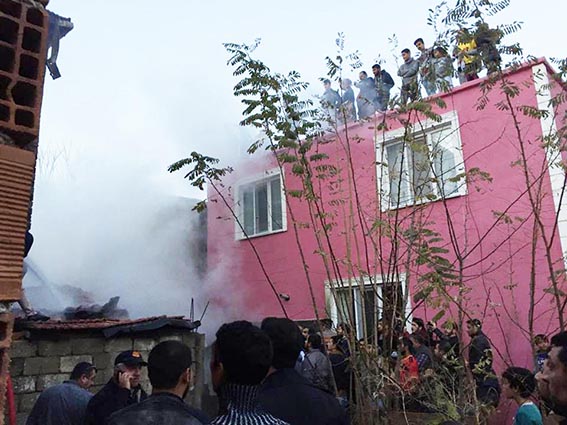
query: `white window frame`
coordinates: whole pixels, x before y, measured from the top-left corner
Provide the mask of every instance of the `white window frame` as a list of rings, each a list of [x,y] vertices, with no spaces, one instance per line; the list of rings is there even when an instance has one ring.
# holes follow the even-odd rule
[[[340,321],[338,309],[335,298],[332,291],[339,291],[352,289],[354,292],[355,302],[354,304],[356,320],[356,336],[361,339],[364,334],[361,305],[360,300],[361,296],[360,287],[360,278],[350,278],[350,285],[348,279],[342,282],[334,281],[332,287],[328,280],[325,284],[325,291],[327,310],[330,318],[336,326]],[[392,283],[396,280],[400,286],[401,284],[402,294],[407,301],[404,307],[406,321],[405,324],[407,330],[411,332],[411,317],[412,313],[411,298],[411,293],[410,289],[407,285],[406,273],[400,273],[397,277],[391,276],[386,279],[381,275],[374,276],[371,283],[371,278],[367,276],[363,278],[362,282],[365,288],[373,288],[374,284],[377,292],[375,302],[376,307],[379,312],[378,319],[383,311],[382,296],[382,287],[384,282]]]
[[[393,204],[390,198],[390,183],[387,152],[387,147],[392,144],[403,143],[403,139],[406,129],[402,127],[385,133],[382,137],[376,136],[376,143],[377,183],[382,211],[397,209],[409,206],[438,201],[442,199],[441,182],[431,181],[434,199],[423,197],[416,200],[413,193],[409,180],[410,146],[404,146],[404,171],[407,177],[402,182],[405,192],[409,196],[405,199],[400,199],[399,203]],[[455,110],[441,115],[441,122],[428,120],[414,124],[413,136],[416,141],[420,136],[425,136],[429,152],[433,152],[433,136],[444,130],[449,130],[449,134],[439,142],[445,150],[450,150],[454,157],[454,177],[465,172],[458,114]],[[463,178],[456,183],[456,191],[450,194],[445,194],[444,198],[447,199],[462,196],[467,194],[466,178]]]
[[[265,183],[275,179],[278,175],[280,180],[282,219],[282,229],[272,230],[272,216],[271,193],[271,185],[267,184],[267,196],[268,230],[263,232],[248,234],[248,238],[253,238],[287,231],[287,225],[286,202],[283,176],[279,168],[274,168],[255,175],[240,179],[236,182],[235,205],[235,212],[241,225],[244,226],[244,208],[242,204],[242,197],[243,189],[248,187]],[[246,239],[246,235],[237,221],[235,219],[235,240],[241,240]]]

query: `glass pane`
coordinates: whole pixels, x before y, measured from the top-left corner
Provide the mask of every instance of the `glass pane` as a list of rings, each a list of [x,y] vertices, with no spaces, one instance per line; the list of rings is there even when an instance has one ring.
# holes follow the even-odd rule
[[[413,191],[417,200],[425,198],[434,193],[433,186],[431,180],[431,166],[428,153],[428,147],[425,138],[421,139],[418,139],[413,142],[410,150],[412,161],[412,185]]]
[[[381,289],[382,295],[382,313],[383,317],[391,318],[393,312],[397,316],[402,317],[404,313],[403,292],[402,284],[398,282],[384,282]]]
[[[450,129],[446,129],[432,134],[433,160],[433,164],[436,176],[439,182],[439,186],[443,189],[443,193],[445,197],[452,195],[458,191],[458,182],[450,181],[449,180],[457,175],[455,152],[445,147],[450,145],[450,138],[451,136]]]
[[[249,187],[242,190],[242,196],[241,203],[243,214],[242,213],[243,225],[245,231],[248,235],[252,235],[255,233],[254,228],[255,217],[254,208],[254,194],[253,189]]]
[[[365,333],[365,338],[371,338],[374,336],[376,328],[376,310],[377,306],[376,300],[377,298],[374,290],[370,287],[371,288],[365,288],[364,299],[364,306],[365,326],[366,324]]]
[[[268,212],[267,183],[256,185],[255,198],[256,226],[256,233],[266,232],[269,230],[268,225]]]
[[[271,198],[271,212],[272,230],[279,230],[283,228],[282,215],[282,203],[281,188],[281,184],[279,176],[270,182]]]
[[[344,322],[350,323],[355,330],[356,328],[356,323],[352,323],[351,318],[355,319],[354,318],[354,297],[352,293],[349,289],[337,291],[337,301],[338,319],[339,323]],[[356,322],[356,320],[353,321]]]
[[[403,158],[403,143],[397,143],[386,146],[387,154],[388,170],[389,178],[390,206],[396,206],[406,201],[405,196],[404,180],[403,182],[401,177],[405,174],[403,169],[408,166],[403,162],[407,161],[407,158]]]

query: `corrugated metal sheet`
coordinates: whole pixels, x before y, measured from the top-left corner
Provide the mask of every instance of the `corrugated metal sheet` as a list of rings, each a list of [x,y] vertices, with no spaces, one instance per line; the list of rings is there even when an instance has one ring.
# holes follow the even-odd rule
[[[21,287],[25,233],[27,228],[31,189],[33,184],[34,175],[35,155],[31,152],[8,146],[0,145],[0,301],[11,301],[19,299]]]

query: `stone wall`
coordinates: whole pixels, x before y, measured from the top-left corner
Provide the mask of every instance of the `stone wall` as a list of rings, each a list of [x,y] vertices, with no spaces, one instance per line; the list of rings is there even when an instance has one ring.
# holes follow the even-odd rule
[[[120,336],[107,340],[100,334],[74,332],[69,334],[51,335],[34,335],[33,340],[21,339],[12,341],[10,371],[13,382],[17,412],[18,424],[25,424],[26,419],[39,395],[45,388],[62,382],[67,379],[76,363],[83,361],[92,362],[98,369],[95,385],[91,390],[94,394],[112,377],[114,359],[122,350],[139,350],[146,361],[150,350],[158,343],[167,340],[180,340],[191,347],[194,361],[195,389],[189,393],[187,400],[192,406],[200,408],[204,383],[204,335],[177,329],[162,329],[128,336]],[[151,391],[147,375],[147,369],[143,367],[142,374],[143,378],[142,385],[147,392]]]

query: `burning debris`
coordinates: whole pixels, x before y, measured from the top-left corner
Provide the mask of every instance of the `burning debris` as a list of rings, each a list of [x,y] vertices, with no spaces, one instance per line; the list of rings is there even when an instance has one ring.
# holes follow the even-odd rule
[[[120,297],[115,296],[102,306],[98,304],[80,305],[77,307],[67,307],[63,313],[65,320],[78,320],[101,319],[125,319],[129,317],[127,310],[118,308]]]

